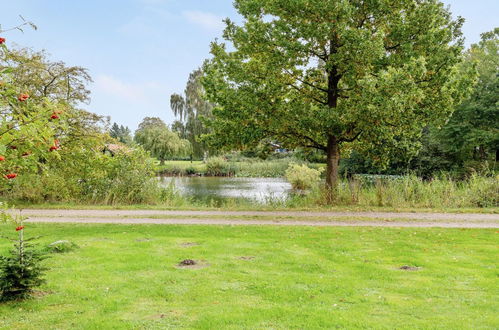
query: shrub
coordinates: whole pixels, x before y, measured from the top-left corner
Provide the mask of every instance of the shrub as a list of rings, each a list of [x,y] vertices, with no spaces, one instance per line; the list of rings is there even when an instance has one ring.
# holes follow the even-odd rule
[[[233,167],[229,164],[225,158],[221,157],[209,157],[206,163],[206,171],[207,175],[216,176],[230,176],[235,174],[235,171]]]
[[[139,204],[144,203],[151,204],[160,202],[161,190],[155,177],[153,161],[140,149],[116,152],[113,156],[82,148],[66,151],[61,151],[62,159],[58,161],[54,161],[40,173],[33,173],[24,175],[14,182],[9,191],[3,191],[11,200],[34,203],[47,202],[80,202],[104,204]]]
[[[320,176],[322,171],[321,169],[318,170],[310,168],[306,165],[291,164],[288,168],[285,173],[286,178],[292,185],[293,189],[298,190],[305,190],[314,188],[320,180]]]
[[[185,173],[188,175],[195,175],[197,172],[196,168],[192,166],[190,166],[185,169]]]

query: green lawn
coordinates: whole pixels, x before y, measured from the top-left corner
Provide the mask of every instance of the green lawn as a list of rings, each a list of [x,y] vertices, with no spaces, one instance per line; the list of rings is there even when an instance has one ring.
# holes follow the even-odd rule
[[[68,239],[77,243],[81,248],[71,253],[54,255],[46,262],[51,268],[41,294],[30,301],[0,304],[0,327],[7,329],[39,329],[204,328],[208,329],[373,328],[441,328],[450,329],[473,328],[495,328],[499,327],[498,245],[498,230],[453,229],[341,228],[196,226],[28,224],[26,235],[43,235],[39,242],[47,243],[61,239]],[[210,266],[200,269],[175,269],[177,262],[188,259],[204,260]],[[0,225],[0,235],[13,234],[12,226]],[[421,267],[418,271],[399,270],[402,265]],[[10,243],[1,241],[0,252],[5,252]],[[193,247],[184,243],[197,243]]]

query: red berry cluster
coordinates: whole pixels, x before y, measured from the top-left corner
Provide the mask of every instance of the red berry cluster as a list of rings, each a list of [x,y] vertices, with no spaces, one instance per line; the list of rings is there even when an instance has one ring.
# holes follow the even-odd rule
[[[16,173],[8,173],[10,174],[6,174],[4,177],[7,179],[13,179],[17,177],[19,175]]]
[[[49,148],[49,151],[54,151],[59,149],[60,147],[60,145],[59,140],[54,140],[54,144]]]
[[[26,101],[29,97],[29,95],[25,93],[21,93],[18,97],[18,99],[21,103],[22,102]]]

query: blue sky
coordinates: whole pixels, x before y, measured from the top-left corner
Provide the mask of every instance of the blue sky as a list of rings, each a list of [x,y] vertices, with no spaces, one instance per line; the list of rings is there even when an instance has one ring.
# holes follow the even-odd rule
[[[22,46],[29,46],[36,50],[45,49],[51,54],[51,60],[61,60],[71,65],[78,65],[88,68],[95,82],[89,86],[92,92],[92,102],[84,108],[97,113],[111,116],[112,120],[135,129],[144,116],[158,116],[170,124],[174,119],[168,103],[171,93],[183,91],[189,73],[209,57],[209,43],[221,35],[223,27],[221,20],[226,17],[237,19],[231,0],[0,0],[0,24],[5,28],[18,25],[20,14],[38,26],[38,31],[27,30],[24,34],[11,32],[4,36]],[[499,0],[445,0],[455,15],[463,16],[466,20],[464,32],[468,45],[479,40],[480,33],[491,30],[499,25]]]

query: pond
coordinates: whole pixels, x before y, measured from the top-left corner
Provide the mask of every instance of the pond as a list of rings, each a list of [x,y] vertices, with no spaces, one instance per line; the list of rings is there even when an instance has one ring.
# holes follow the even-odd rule
[[[160,181],[163,186],[167,186],[173,183],[183,196],[191,198],[196,201],[207,201],[211,200],[220,201],[230,199],[242,199],[256,201],[264,203],[270,200],[282,200],[286,198],[291,190],[291,186],[284,178],[248,178],[226,177],[161,177]]]

